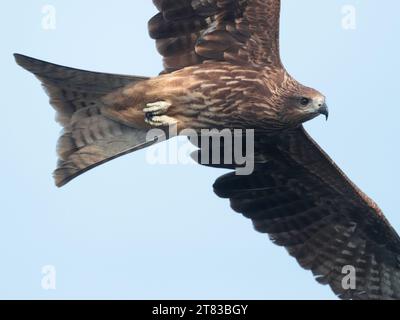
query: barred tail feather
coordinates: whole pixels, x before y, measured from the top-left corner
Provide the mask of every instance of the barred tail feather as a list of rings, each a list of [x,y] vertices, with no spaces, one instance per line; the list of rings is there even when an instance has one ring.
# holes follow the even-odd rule
[[[59,158],[57,168],[54,173],[55,182],[57,186],[61,187],[79,175],[99,165],[126,154],[153,144],[156,140],[146,141],[147,130],[129,127],[106,117],[102,112],[103,105],[101,98],[111,92],[134,82],[143,81],[148,78],[93,72],[64,67],[21,55],[16,54],[15,59],[20,66],[34,74],[41,82],[50,98],[50,102],[56,111],[56,119],[63,127],[63,131],[57,145],[57,151]]]

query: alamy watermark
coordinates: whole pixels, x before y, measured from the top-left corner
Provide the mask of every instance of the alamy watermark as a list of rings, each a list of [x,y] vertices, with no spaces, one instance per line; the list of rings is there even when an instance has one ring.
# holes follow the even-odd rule
[[[356,12],[357,14],[356,7],[353,5],[345,5],[341,7],[342,17],[341,25],[344,30],[355,30],[357,27],[357,17]]]
[[[168,134],[168,137],[183,136],[187,136],[190,142],[179,146],[177,141],[171,142],[168,145],[164,144],[148,150],[146,157],[149,164],[188,164],[188,152],[195,150],[194,145],[199,148],[198,152],[192,152],[191,155],[195,161],[204,165],[213,165],[232,166],[236,168],[236,175],[249,175],[253,173],[255,164],[254,155],[255,135],[254,130],[232,129],[225,129],[221,130],[213,129],[205,129],[199,130],[187,129],[177,132],[176,126],[170,126]],[[149,142],[156,140],[159,142],[166,140],[166,135],[164,131],[160,129],[152,129],[147,134],[146,140]]]
[[[347,265],[342,268],[342,274],[346,275],[342,278],[342,288],[345,290],[355,290],[356,288],[356,269],[354,266],[350,265]]]
[[[56,290],[56,270],[55,266],[51,265],[46,265],[42,267],[41,271],[42,275],[41,284],[42,289],[47,290]]]
[[[41,23],[42,29],[47,31],[50,30],[55,30],[56,28],[56,21],[57,23],[56,16],[56,10],[55,6],[47,4],[43,6],[41,10],[42,14],[43,14]]]

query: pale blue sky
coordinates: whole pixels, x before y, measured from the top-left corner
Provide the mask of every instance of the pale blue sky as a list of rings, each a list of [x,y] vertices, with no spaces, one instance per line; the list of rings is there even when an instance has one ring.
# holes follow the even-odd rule
[[[0,137],[2,142],[0,193],[0,298],[58,298],[207,299],[335,299],[329,288],[316,284],[310,272],[302,270],[284,249],[272,245],[266,236],[254,232],[250,221],[231,211],[227,201],[217,198],[212,192],[212,183],[223,171],[198,166],[172,165],[153,166],[146,163],[146,151],[125,156],[88,173],[61,189],[55,188],[51,175],[56,162],[55,145],[60,127],[53,121],[54,113],[37,80],[14,64],[12,53],[17,52],[69,66],[98,71],[153,76],[161,70],[161,61],[147,32],[147,21],[155,12],[151,2],[142,0],[29,1],[13,0],[2,3],[0,26],[1,40],[0,63],[2,92]],[[398,78],[400,49],[398,42],[400,23],[398,16],[400,2],[391,0],[348,1],[328,0],[283,0],[281,41],[283,61],[292,75],[305,84],[320,90],[327,96],[331,114],[329,122],[318,119],[307,125],[312,135],[360,187],[376,200],[396,229],[400,231],[400,219],[398,202],[400,173],[397,169],[400,158],[398,150],[400,107],[397,97],[400,91]],[[41,268],[45,265],[55,265],[57,272],[57,290],[44,291],[41,287]],[[349,31],[341,27],[342,5],[354,5],[357,13],[357,29]],[[47,3],[56,7],[56,29],[51,31],[42,30],[42,9]]]

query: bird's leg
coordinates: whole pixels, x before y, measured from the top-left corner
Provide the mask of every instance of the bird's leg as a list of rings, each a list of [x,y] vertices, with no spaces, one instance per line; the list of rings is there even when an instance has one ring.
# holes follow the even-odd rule
[[[171,106],[171,103],[170,103],[166,101],[159,101],[152,103],[148,103],[144,109],[143,110],[145,113],[145,122],[153,126],[168,126],[173,125],[177,123],[177,119],[165,115],[168,110]]]

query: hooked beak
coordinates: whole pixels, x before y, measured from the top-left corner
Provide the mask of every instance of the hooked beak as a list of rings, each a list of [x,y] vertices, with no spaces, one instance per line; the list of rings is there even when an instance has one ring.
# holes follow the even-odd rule
[[[325,103],[319,108],[318,112],[323,115],[325,115],[326,119],[327,121],[329,117],[329,111],[328,107],[326,103]]]

